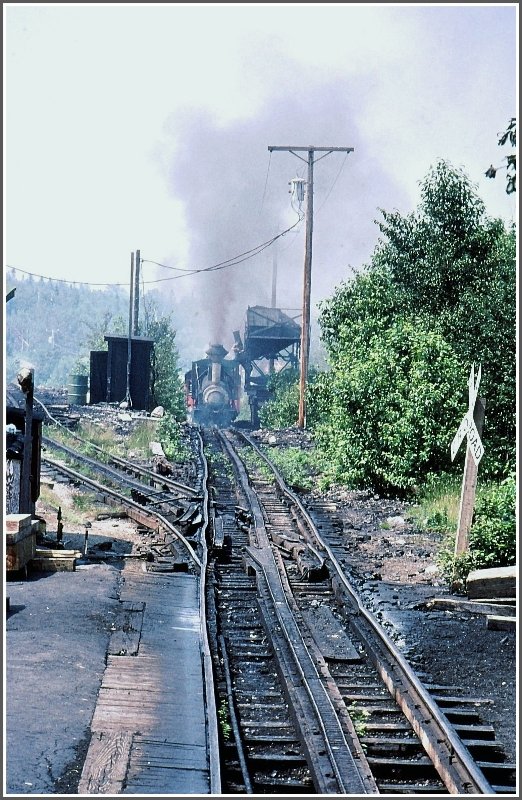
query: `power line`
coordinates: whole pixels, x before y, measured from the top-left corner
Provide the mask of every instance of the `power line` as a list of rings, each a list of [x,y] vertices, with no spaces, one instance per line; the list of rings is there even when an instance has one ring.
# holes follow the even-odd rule
[[[301,222],[302,218],[301,216],[293,225],[265,242],[251,249],[224,261],[204,268],[194,269],[190,269],[170,266],[150,259],[141,259],[141,263],[151,263],[163,268],[182,272],[183,274],[165,278],[147,281],[143,281],[143,285],[155,284],[161,282],[174,280],[188,275],[192,275],[221,270],[244,262],[254,257],[270,246],[278,239],[285,235],[296,227]],[[124,283],[112,283],[108,282],[102,283],[70,280],[55,278],[32,272],[6,263],[7,268],[35,277],[42,278],[54,282],[59,282],[67,284],[90,286],[129,286],[128,282]]]
[[[42,278],[50,281],[76,285],[99,286],[128,286],[128,283],[100,283],[77,281],[65,279],[54,278],[25,270],[21,268],[6,264],[6,268],[34,277]]]
[[[346,162],[348,156],[347,152],[341,164],[341,166],[332,184],[324,199],[318,209],[316,209],[315,213],[318,214],[324,206],[333,190],[340,176]]]
[[[187,270],[183,270],[188,274],[197,274],[205,272],[217,271],[243,262],[257,255],[271,245],[277,240],[296,227],[303,218],[301,214],[298,220],[291,226],[284,231],[280,233],[263,243],[255,247],[236,256],[206,268]],[[156,262],[150,262],[168,269],[181,269]],[[171,280],[184,276],[180,275],[169,279]],[[148,259],[141,259],[147,263]]]
[[[263,194],[259,211],[259,213],[261,213],[263,206],[267,187],[270,168],[271,163],[272,153],[270,152],[268,165]]]

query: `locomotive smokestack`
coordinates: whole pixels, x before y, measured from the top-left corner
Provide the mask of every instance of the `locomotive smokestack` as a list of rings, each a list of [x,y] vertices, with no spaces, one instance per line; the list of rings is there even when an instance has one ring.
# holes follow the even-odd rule
[[[211,344],[206,352],[206,354],[211,361],[211,379],[212,383],[219,383],[221,376],[221,362],[227,354],[227,352],[222,344]]]

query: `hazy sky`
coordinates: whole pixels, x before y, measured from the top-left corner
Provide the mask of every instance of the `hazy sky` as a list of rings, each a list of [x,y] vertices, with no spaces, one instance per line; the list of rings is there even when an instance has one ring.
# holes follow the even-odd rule
[[[208,276],[184,277],[154,285],[147,282],[181,274],[149,263],[185,268],[205,268],[254,248],[297,221],[288,191],[291,178],[306,177],[306,165],[290,153],[268,151],[269,145],[354,147],[352,154],[333,153],[315,165],[312,302],[327,296],[356,267],[368,262],[378,237],[379,208],[412,211],[419,201],[419,182],[439,157],[465,169],[493,217],[515,218],[515,199],[505,194],[505,169],[492,181],[483,176],[490,163],[500,167],[510,149],[497,146],[498,135],[517,112],[517,5],[513,3],[424,5],[292,4],[5,4],[4,9],[4,188],[5,264],[44,276],[97,283],[129,283],[131,250],[141,249],[144,281],[204,308],[218,307],[225,331],[238,326],[238,309],[270,302],[274,246],[244,263]],[[300,306],[304,247],[304,223],[277,242],[278,306]]]

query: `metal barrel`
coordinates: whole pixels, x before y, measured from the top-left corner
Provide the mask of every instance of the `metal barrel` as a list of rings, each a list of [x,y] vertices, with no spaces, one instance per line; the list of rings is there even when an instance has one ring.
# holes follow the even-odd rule
[[[67,385],[69,405],[83,405],[87,404],[88,375],[83,375],[74,374],[69,376],[69,381]]]

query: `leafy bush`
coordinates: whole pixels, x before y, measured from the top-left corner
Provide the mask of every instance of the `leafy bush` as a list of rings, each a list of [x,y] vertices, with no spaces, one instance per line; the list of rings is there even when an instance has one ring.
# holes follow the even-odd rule
[[[452,350],[436,330],[430,330],[422,320],[407,320],[398,317],[389,329],[373,337],[365,344],[354,338],[351,345],[346,344],[344,354],[332,370],[333,391],[330,390],[330,417],[315,427],[315,438],[327,456],[331,478],[337,482],[363,487],[371,486],[378,491],[407,494],[428,474],[443,470],[448,460],[448,444],[451,440],[456,419],[462,414],[458,390],[461,370]]]
[[[328,380],[309,392],[323,412],[329,402],[330,408],[317,428],[317,438],[330,457],[332,479],[356,485],[368,483],[379,489],[404,492],[425,479],[431,471],[455,471],[449,462],[449,446],[466,406],[465,377],[472,363],[482,363],[481,395],[486,398],[485,456],[481,465],[481,474],[497,480],[507,476],[513,466],[515,453],[516,241],[514,228],[506,229],[502,221],[487,219],[482,202],[464,172],[440,160],[421,183],[422,202],[414,214],[383,211],[382,234],[369,266],[343,285],[321,307],[320,324],[331,367]]]
[[[515,564],[516,560],[516,484],[514,476],[510,476],[501,483],[492,487],[490,491],[479,497],[476,506],[473,523],[470,532],[470,551],[473,555],[477,568],[510,566]]]
[[[293,384],[282,386],[276,390],[276,396],[272,399],[265,402],[261,407],[259,411],[259,418],[262,426],[272,428],[286,428],[296,424],[298,418],[299,400],[299,386],[297,382]]]
[[[310,490],[314,484],[313,476],[317,473],[316,463],[311,452],[302,450],[296,447],[290,447],[282,449],[271,449],[267,454],[271,460],[280,471],[286,483],[292,488],[299,490]]]
[[[511,566],[516,563],[516,482],[513,474],[498,484],[491,484],[482,491],[477,500],[472,524],[469,536],[469,549],[456,557],[454,553],[454,535],[446,540],[446,545],[439,554],[439,562],[443,572],[448,581],[460,581],[463,586],[470,571],[484,568]]]
[[[180,422],[171,414],[167,413],[161,419],[157,429],[157,434],[166,456],[170,460],[178,463],[186,461],[190,458],[190,452],[184,440],[184,425]]]
[[[162,405],[179,423],[186,418],[186,412],[183,386],[179,368],[179,357],[175,342],[176,333],[170,316],[161,316],[156,305],[151,301],[147,301],[144,305],[144,311],[143,334],[154,340],[154,356],[152,373],[153,395],[153,402],[157,405]]]
[[[260,421],[263,427],[274,428],[288,428],[296,424],[298,419],[300,394],[299,373],[298,369],[288,369],[284,371],[271,376],[268,385],[273,397],[262,406],[259,413]],[[307,385],[307,427],[312,428],[317,421],[329,411],[329,404],[327,398],[328,373],[319,372],[316,366],[312,366],[309,370]]]

